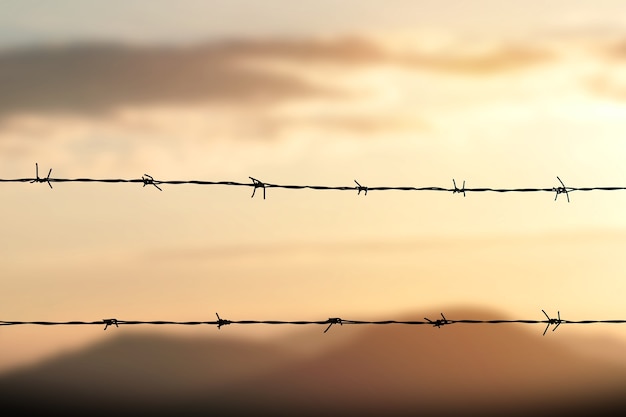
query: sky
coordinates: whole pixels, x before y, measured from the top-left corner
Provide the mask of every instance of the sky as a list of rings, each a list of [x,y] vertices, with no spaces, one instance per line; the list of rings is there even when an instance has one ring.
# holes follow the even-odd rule
[[[4,1],[0,6],[0,178],[33,178],[35,167],[58,178],[142,178],[249,182],[249,177],[276,184],[355,186],[453,186],[509,188],[560,186],[557,176],[571,187],[626,185],[623,163],[626,110],[626,15],[622,1],[535,1],[238,1],[202,2],[122,1]],[[457,194],[434,192],[356,192],[268,189],[266,199],[246,187],[162,185],[163,191],[134,184],[53,183],[53,190],[45,184],[1,183],[0,217],[2,320],[213,320],[215,312],[234,320],[252,319],[311,320],[337,317],[391,319],[417,309],[432,308],[434,316],[450,305],[486,306],[519,318],[542,319],[541,308],[573,320],[625,318],[621,255],[626,244],[625,193],[599,191],[557,196],[553,193]],[[98,326],[86,329],[14,326],[3,329],[0,370],[106,337]],[[626,339],[622,328],[571,328],[558,331],[610,334]],[[227,328],[229,332],[243,335],[254,331]]]

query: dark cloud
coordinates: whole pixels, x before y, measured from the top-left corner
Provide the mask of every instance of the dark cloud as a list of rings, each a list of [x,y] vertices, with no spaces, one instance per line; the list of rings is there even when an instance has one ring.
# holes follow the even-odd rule
[[[417,70],[443,71],[469,75],[486,74],[520,68],[543,61],[550,56],[547,52],[524,47],[508,47],[478,55],[467,55],[454,51],[438,54],[399,53],[388,50],[376,43],[364,39],[347,37],[342,39],[320,40],[305,39],[297,40],[227,41],[189,47],[135,47],[118,45],[88,44],[11,50],[0,54],[0,117],[16,112],[55,112],[88,113],[108,111],[122,105],[173,104],[210,101],[229,102],[240,104],[273,102],[290,98],[339,94],[337,89],[313,84],[293,74],[279,72],[255,63],[277,60],[293,61],[299,64],[322,63],[344,66],[360,66],[380,64],[397,65]]]
[[[329,91],[296,78],[249,66],[235,59],[235,54],[223,46],[184,48],[144,48],[108,45],[82,45],[56,48],[43,48],[11,51],[0,55],[0,116],[13,112],[101,112],[122,105],[163,104],[196,102],[209,100],[242,102],[264,102],[311,94],[327,94]]]

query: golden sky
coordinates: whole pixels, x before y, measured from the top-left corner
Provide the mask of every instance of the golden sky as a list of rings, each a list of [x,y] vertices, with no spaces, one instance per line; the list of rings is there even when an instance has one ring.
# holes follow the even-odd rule
[[[157,179],[248,181],[250,176],[269,183],[353,186],[355,179],[365,186],[452,186],[452,179],[469,187],[558,187],[557,175],[572,187],[626,185],[623,163],[626,111],[624,12],[622,2],[543,2],[277,1],[179,2],[174,10],[170,2],[123,2],[4,2],[0,7],[0,178],[32,178],[37,161],[42,175],[52,168],[52,178],[140,178],[145,172]],[[353,192],[269,189],[265,201],[246,187],[163,185],[163,192],[136,184],[37,184],[1,184],[0,224],[2,320],[98,320],[109,316],[130,320],[212,320],[215,311],[231,319],[393,318],[408,311],[432,307],[435,314],[453,304],[493,307],[519,318],[541,318],[542,308],[573,320],[625,318],[621,255],[626,243],[625,192],[572,192],[570,202],[551,193],[504,194],[373,191],[364,196]],[[105,337],[100,328],[50,329],[5,327],[0,369],[66,347]],[[622,328],[602,329],[624,335]]]

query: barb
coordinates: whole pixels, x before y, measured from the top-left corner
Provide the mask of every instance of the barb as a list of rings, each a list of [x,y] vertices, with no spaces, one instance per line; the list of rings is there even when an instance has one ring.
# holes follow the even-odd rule
[[[357,185],[356,189],[358,190],[357,196],[358,195],[360,195],[361,191],[364,191],[364,195],[366,196],[368,191],[368,187],[362,186],[359,184],[357,180],[354,180],[354,181]]]
[[[452,191],[453,194],[458,193],[462,193],[464,197],[466,196],[465,191],[466,191],[465,186],[465,181],[464,179],[462,187],[463,188],[459,189],[456,184],[455,179],[453,179],[453,182],[454,188]]]
[[[557,312],[558,318],[556,319],[550,318],[544,310],[542,309],[543,314],[546,316],[547,320],[547,325],[543,333],[544,337],[550,325],[557,325],[551,331],[555,331],[563,321],[560,317],[560,311]]]
[[[229,320],[225,320],[220,318],[219,314],[216,311],[216,314],[218,321],[216,322],[218,330],[223,326],[230,325],[231,323],[231,321]]]
[[[566,195],[568,203],[570,202],[568,190],[565,186],[562,180],[557,176],[557,178],[561,184],[561,187],[554,187],[553,190],[556,193],[554,201],[556,201],[558,197],[558,195],[563,193]]]
[[[108,327],[114,325],[117,327],[119,327],[117,319],[113,318],[111,319],[103,319],[102,321],[105,325],[104,330],[107,330]]]
[[[159,191],[163,191],[162,190],[157,184],[158,180],[156,183],[152,176],[148,175],[149,174],[144,174],[144,176],[142,176],[143,186],[144,187],[147,185],[152,185],[158,189]]]
[[[465,197],[467,193],[474,192],[518,193],[541,192],[556,193],[555,200],[557,200],[559,194],[565,194],[568,202],[570,201],[569,194],[574,191],[626,191],[626,186],[566,187],[560,177],[556,177],[562,186],[557,187],[535,188],[495,188],[485,187],[465,188],[465,179],[460,189],[453,178],[453,188],[434,186],[383,186],[367,187],[354,180],[356,186],[304,185],[286,184],[277,184],[265,183],[253,177],[249,177],[253,182],[218,181],[198,180],[155,180],[147,174],[138,179],[107,178],[103,179],[91,178],[51,178],[51,168],[46,178],[40,178],[38,174],[38,166],[36,163],[36,178],[30,178],[0,179],[0,183],[5,182],[41,182],[47,182],[52,189],[52,182],[112,183],[141,183],[145,186],[152,185],[163,191],[158,185],[183,185],[181,184],[212,186],[218,185],[225,186],[253,187],[252,197],[254,197],[257,189],[263,188],[263,198],[266,199],[266,188],[279,188],[293,190],[303,190],[307,189],[321,191],[331,190],[340,191],[357,191],[358,196],[362,191],[366,196],[369,192],[376,191],[428,191],[449,192],[461,194]]]
[[[38,172],[38,163],[36,163],[36,177],[29,182],[32,183],[42,183],[47,182],[49,186],[51,189],[53,188],[50,182],[50,177],[52,169],[51,167],[46,178],[40,178]]]
[[[324,333],[328,332],[328,331],[332,326],[334,324],[338,324],[342,326],[343,324],[343,322],[341,318],[330,318],[326,321],[330,324],[328,326],[324,331]]]
[[[442,318],[443,319],[438,319],[434,321],[434,322],[427,318],[423,318],[426,320],[431,324],[435,327],[440,328],[440,327],[448,324],[452,324],[452,322],[446,319],[442,312],[441,314]]]
[[[255,194],[257,188],[262,188],[263,190],[263,199],[267,198],[266,197],[266,184],[252,177],[248,177],[253,181],[253,184],[252,184],[254,188],[253,191],[251,198],[253,198]]]

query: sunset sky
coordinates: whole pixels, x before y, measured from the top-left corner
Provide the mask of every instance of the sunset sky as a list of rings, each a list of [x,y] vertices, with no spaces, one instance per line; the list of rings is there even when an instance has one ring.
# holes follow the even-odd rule
[[[21,0],[0,3],[0,179],[33,177],[37,161],[41,174],[59,178],[139,178],[146,173],[159,180],[249,181],[249,177],[276,184],[352,186],[452,186],[453,179],[470,187],[557,187],[559,177],[570,187],[626,186],[626,7],[622,1],[424,1],[326,0],[134,1],[58,1],[46,3]],[[216,312],[227,319],[323,320],[327,318],[392,319],[427,307],[436,316],[450,306],[490,307],[516,318],[543,319],[541,308],[570,320],[626,318],[623,253],[626,248],[626,192],[573,192],[554,201],[554,193],[467,193],[372,191],[365,196],[356,192],[268,189],[266,199],[246,187],[162,185],[163,192],[136,184],[48,184],[2,183],[0,213],[0,320],[214,320]],[[65,349],[111,336],[99,327],[13,327],[1,328],[0,370]],[[626,326],[562,326],[551,338],[563,333],[609,334],[626,339]],[[275,334],[275,329],[228,327],[219,332],[233,334]],[[193,328],[191,332],[217,332],[214,328]]]

